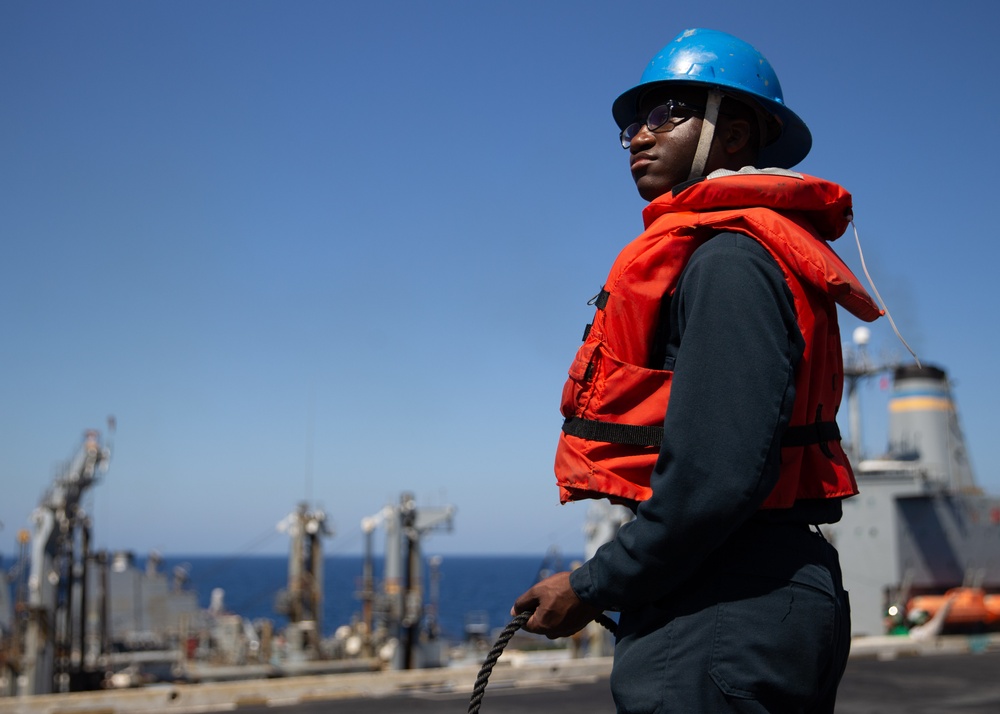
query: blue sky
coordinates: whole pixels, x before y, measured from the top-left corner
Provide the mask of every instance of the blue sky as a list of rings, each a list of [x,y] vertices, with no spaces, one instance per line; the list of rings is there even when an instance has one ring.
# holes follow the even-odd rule
[[[950,371],[978,479],[991,492],[1000,492],[1000,441],[994,435],[997,243],[994,228],[998,111],[994,31],[1000,6],[992,2],[716,2],[704,4],[589,2],[29,2],[0,3],[0,436],[0,553],[12,555],[17,531],[85,430],[118,419],[111,470],[87,498],[96,547],[177,553],[281,552],[287,546],[273,526],[303,498],[325,508],[336,531],[329,552],[359,552],[361,520],[409,489],[421,505],[457,505],[456,532],[432,536],[428,551],[542,553],[551,545],[580,553],[585,505],[559,506],[551,471],[561,385],[597,292],[616,252],[641,230],[640,208],[610,114],[611,100],[637,82],[647,61],[680,30],[699,26],[731,31],[756,45],[775,66],[788,103],[813,129],[814,150],[798,169],[842,183],[852,192],[867,263],[902,332],[923,358]],[[874,382],[864,396],[867,452],[883,448],[885,395]],[[873,328],[873,352],[900,357],[902,351],[884,319]],[[850,265],[859,265],[852,237],[836,245]]]

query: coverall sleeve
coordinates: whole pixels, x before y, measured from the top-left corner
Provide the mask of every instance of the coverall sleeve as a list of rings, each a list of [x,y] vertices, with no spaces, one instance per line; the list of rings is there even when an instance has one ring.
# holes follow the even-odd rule
[[[789,420],[794,400],[795,370],[803,351],[803,341],[795,317],[794,303],[779,266],[761,245],[747,236],[723,232],[696,250],[682,274],[670,304],[670,334],[665,367],[674,371],[661,451],[651,478],[652,496],[638,506],[636,517],[570,577],[570,585],[581,599],[604,609],[624,609],[664,599],[696,571],[708,556],[754,514],[773,488],[779,475],[780,441]]]

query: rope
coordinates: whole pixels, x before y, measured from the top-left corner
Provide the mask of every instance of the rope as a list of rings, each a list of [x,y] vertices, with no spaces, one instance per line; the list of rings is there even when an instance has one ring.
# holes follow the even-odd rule
[[[467,714],[478,714],[488,681],[495,665],[511,638],[530,618],[534,611],[525,611],[516,615],[500,634],[495,644],[488,654],[480,670],[475,683]],[[618,625],[614,620],[602,613],[594,620],[614,634]]]

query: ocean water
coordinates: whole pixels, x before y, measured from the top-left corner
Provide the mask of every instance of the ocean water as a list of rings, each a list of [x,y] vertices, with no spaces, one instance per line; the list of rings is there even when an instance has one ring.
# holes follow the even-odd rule
[[[509,610],[514,600],[537,580],[540,572],[568,569],[570,563],[580,557],[550,553],[545,555],[483,556],[466,555],[440,556],[438,587],[438,621],[445,638],[457,642],[463,640],[466,620],[470,615],[485,616],[491,629],[503,628],[510,620]],[[270,618],[279,628],[288,621],[274,611],[276,595],[287,585],[287,558],[283,556],[164,556],[159,570],[170,575],[177,566],[183,567],[189,575],[188,588],[197,592],[199,603],[208,608],[213,589],[223,589],[225,609],[250,619]],[[357,595],[361,588],[363,560],[361,556],[335,555],[324,558],[324,602],[321,625],[324,635],[328,635],[360,613],[361,603]],[[425,558],[422,579],[425,602],[429,601],[431,586],[430,576]],[[383,560],[377,557],[374,565],[376,588],[382,583]],[[144,567],[140,559],[136,566]]]

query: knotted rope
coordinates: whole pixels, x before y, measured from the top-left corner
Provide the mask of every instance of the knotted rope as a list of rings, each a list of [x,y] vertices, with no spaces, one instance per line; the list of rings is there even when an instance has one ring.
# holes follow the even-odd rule
[[[469,707],[468,714],[478,714],[489,678],[495,665],[511,638],[530,618],[534,611],[525,611],[516,615],[500,634],[496,642],[488,654],[480,670],[475,683]],[[614,635],[617,625],[614,620],[602,613],[594,619]]]

